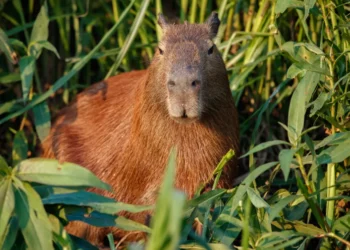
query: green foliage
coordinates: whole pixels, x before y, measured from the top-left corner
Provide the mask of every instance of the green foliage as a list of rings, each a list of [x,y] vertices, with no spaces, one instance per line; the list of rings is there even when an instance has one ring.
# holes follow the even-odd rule
[[[0,73],[0,167],[0,249],[75,249],[96,249],[87,242],[66,233],[64,227],[69,221],[78,220],[97,226],[115,226],[125,230],[143,231],[149,234],[149,242],[130,245],[130,249],[233,249],[316,249],[345,249],[350,246],[349,187],[350,129],[350,62],[349,3],[336,0],[281,0],[219,1],[211,0],[191,1],[183,0],[174,2],[174,8],[169,8],[165,1],[134,0],[130,1],[26,1],[0,1]],[[196,196],[186,202],[184,194],[174,188],[175,165],[174,154],[170,154],[168,167],[152,220],[151,228],[117,215],[119,211],[138,212],[153,209],[153,207],[125,204],[97,194],[84,191],[88,186],[108,190],[109,186],[86,169],[71,163],[60,163],[54,160],[34,158],[38,144],[48,135],[52,117],[80,91],[93,83],[113,74],[146,67],[162,34],[157,23],[157,13],[170,11],[184,21],[203,22],[213,9],[218,11],[221,23],[216,43],[224,58],[232,92],[240,113],[241,149],[240,166],[249,172],[242,182],[232,189],[216,189],[224,165],[236,152],[230,151],[218,165],[213,174],[214,182],[212,190],[201,194],[201,186]],[[113,250],[115,240],[109,235],[109,241]],[[199,231],[195,233],[193,223]]]

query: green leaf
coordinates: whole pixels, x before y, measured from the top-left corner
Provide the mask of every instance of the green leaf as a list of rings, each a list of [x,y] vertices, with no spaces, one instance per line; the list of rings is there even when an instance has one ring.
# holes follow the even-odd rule
[[[142,224],[126,218],[121,216],[105,214],[100,212],[94,211],[90,213],[87,208],[81,207],[69,207],[64,209],[63,209],[67,219],[70,221],[74,221],[78,220],[89,224],[94,226],[101,227],[117,227],[124,230],[129,231],[139,231],[149,233],[152,231],[150,228]]]
[[[48,214],[48,217],[51,225],[53,236],[53,240],[56,245],[61,247],[61,249],[72,249],[73,247],[70,237],[64,229],[64,227],[59,218],[52,214]]]
[[[99,250],[99,248],[93,245],[87,241],[81,238],[77,237],[73,235],[70,235],[70,237],[74,243],[75,249],[80,250]]]
[[[325,138],[320,142],[316,144],[315,149],[316,150],[328,145],[337,145],[346,141],[349,139],[350,139],[350,131],[346,131],[348,132],[341,132],[329,135],[329,136]]]
[[[48,105],[47,105],[46,101],[45,101],[33,107],[34,119],[35,126],[39,137],[40,141],[43,141],[49,134],[51,127],[51,117]]]
[[[11,100],[13,101],[6,102],[0,105],[0,115],[4,113],[12,112],[21,108],[22,107],[24,107],[20,104],[23,102],[21,99],[17,99],[15,100]]]
[[[105,78],[105,79],[113,75],[120,65],[123,59],[130,48],[130,47],[134,40],[143,21],[145,15],[147,11],[148,6],[150,2],[150,0],[143,0],[141,3],[140,8],[138,11],[136,16],[129,30],[130,30],[129,34],[128,34],[123,46],[115,61],[113,65],[107,74]]]
[[[283,222],[281,221],[273,221],[272,224],[276,227],[282,230],[294,230],[305,235],[316,237],[320,235],[325,233],[323,230],[311,224],[306,224],[300,221],[292,221],[284,220]]]
[[[309,50],[310,51],[318,55],[324,55],[324,52],[318,47],[314,44],[310,43],[297,43],[293,46],[303,46]],[[305,4],[306,6],[306,2],[313,2],[313,6],[316,0],[305,0]],[[307,17],[305,14],[304,18],[306,19]]]
[[[59,58],[60,58],[59,54],[57,50],[50,42],[46,41],[36,41],[30,48],[30,54],[36,57],[37,58],[39,57],[42,50],[44,48],[48,50],[53,52]]]
[[[14,167],[18,162],[19,162],[27,158],[27,154],[28,150],[27,140],[23,131],[17,131],[14,138],[12,154],[12,163]]]
[[[288,69],[287,74],[287,78],[293,79],[294,78],[301,73],[304,74],[305,74],[306,70],[301,67],[295,63],[291,65]]]
[[[1,76],[0,77],[0,84],[4,84],[4,85],[20,81],[21,79],[20,74],[16,72],[12,73],[6,73],[5,75]]]
[[[294,0],[277,0],[275,10],[275,14],[277,14],[285,12],[287,8],[299,8],[304,6],[302,1]]]
[[[90,192],[84,191],[75,192],[62,194],[57,194],[51,195],[42,199],[43,204],[60,204],[82,206],[88,206],[101,213],[114,214],[118,213],[122,211],[126,211],[134,213],[143,212],[141,211],[151,210],[154,206],[149,206],[133,205],[120,202],[116,202],[114,199],[108,198],[98,194]]]
[[[322,56],[314,53],[307,49],[305,44],[288,41],[283,44],[281,48],[283,54],[287,57],[294,63],[300,63],[297,66],[305,69],[305,67],[315,67],[317,66],[313,64],[320,64],[320,60]]]
[[[10,175],[11,171],[11,170],[8,166],[7,162],[6,161],[1,155],[0,157],[0,176],[3,176]]]
[[[2,247],[2,250],[9,250],[13,249],[13,246],[15,242],[18,232],[19,227],[18,226],[18,222],[15,216],[12,216],[7,226],[6,232],[7,230],[7,235],[5,235],[5,241],[0,243]]]
[[[278,164],[278,162],[271,162],[260,166],[253,170],[244,180],[241,185],[238,186],[235,193],[232,198],[228,201],[228,204],[230,204],[230,215],[231,217],[239,204],[243,199],[247,191],[247,188],[251,185],[254,180],[264,172]],[[221,214],[218,219],[219,222],[220,220]]]
[[[26,101],[28,100],[28,97],[30,89],[32,85],[33,76],[35,71],[35,57],[31,56],[25,56],[20,59],[19,63],[21,75],[22,88],[23,96],[23,100]]]
[[[0,52],[3,51],[9,61],[13,64],[17,63],[16,62],[13,56],[13,51],[10,44],[9,45],[9,40],[5,32],[0,28]]]
[[[45,210],[42,204],[39,196],[34,190],[28,183],[23,183],[25,190],[17,189],[15,193],[16,201],[16,213],[19,219],[19,224],[25,241],[28,249],[44,249],[53,250],[52,235],[52,230],[50,221],[49,221]]]
[[[334,225],[333,223],[332,230],[333,232],[338,231],[346,233],[346,232],[350,232],[350,215],[348,212],[347,214],[335,220]]]
[[[277,202],[277,203],[272,206],[269,212],[269,223],[271,223],[280,213],[289,203],[293,201],[299,197],[301,197],[298,195],[292,195],[285,197]]]
[[[310,113],[310,117],[314,116],[316,113],[318,111],[323,107],[326,101],[330,98],[329,94],[322,92],[317,98],[317,99],[309,104],[309,106],[313,106]]]
[[[265,200],[261,198],[260,194],[257,194],[255,190],[253,188],[249,187],[247,187],[247,193],[253,205],[257,208],[268,208],[270,207],[268,203]]]
[[[176,249],[178,245],[180,237],[180,230],[182,218],[183,209],[185,201],[185,197],[184,193],[174,190],[174,184],[176,164],[176,150],[171,150],[165,175],[160,191],[157,201],[154,215],[151,222],[152,228],[152,233],[147,243],[147,249]]]
[[[350,143],[350,139],[349,139],[335,146],[331,146],[322,151],[317,157],[317,162],[319,165],[324,164],[332,163],[336,163],[344,161],[346,158],[350,156],[350,149],[349,145]]]
[[[294,154],[295,154],[296,150],[294,149],[284,149],[282,150],[281,150],[278,157],[279,157],[279,160],[281,167],[285,180],[286,181],[287,181],[289,176],[290,170],[290,166],[292,162]]]
[[[247,156],[260,151],[272,146],[284,144],[285,145],[291,145],[288,142],[280,140],[272,140],[274,141],[270,141],[262,143],[256,146],[250,150],[245,154],[240,157],[241,158],[243,158]]]
[[[186,209],[185,207],[186,214],[190,212],[196,207],[200,206],[205,205],[215,200],[216,200],[226,193],[226,190],[224,189],[213,189],[215,190],[211,190],[197,197],[190,200],[186,203]]]
[[[297,185],[301,191],[310,207],[314,216],[315,216],[316,220],[321,228],[325,231],[329,228],[329,227],[321,210],[315,202],[313,197],[309,197],[309,195],[308,190],[300,176],[300,172],[296,172]]]
[[[0,182],[0,235],[0,246],[2,246],[5,240],[8,233],[9,232],[5,231],[9,229],[8,225],[11,217],[14,210],[15,204],[14,194],[12,184],[11,178],[7,177],[4,181]]]
[[[309,12],[312,7],[313,9],[314,4],[315,6],[316,0],[304,0],[305,13],[304,16],[304,20],[305,22],[308,16],[309,16]]]
[[[94,187],[103,189],[110,190],[110,186],[100,180],[89,170],[85,168],[75,164],[71,163],[60,163],[56,160],[50,159],[34,158],[23,161],[16,166],[13,171],[15,171],[16,175],[20,180],[25,181],[34,182],[47,185],[66,186],[74,187],[77,186]]]
[[[45,41],[48,39],[49,31],[48,29],[49,21],[46,1],[42,6],[39,13],[36,18],[34,24],[31,35],[30,42],[31,43],[39,41]]]
[[[289,140],[292,144],[292,145],[296,146],[299,141],[304,125],[304,121],[306,109],[306,106],[310,100],[316,86],[320,79],[320,74],[312,72],[306,72],[305,76],[302,79],[299,83],[292,96],[289,109],[288,118],[288,126],[291,130],[295,132],[295,134],[289,132],[288,135]]]

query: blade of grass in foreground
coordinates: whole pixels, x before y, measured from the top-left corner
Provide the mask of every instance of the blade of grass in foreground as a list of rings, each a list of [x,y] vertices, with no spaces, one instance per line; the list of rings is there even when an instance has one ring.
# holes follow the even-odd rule
[[[75,64],[71,71],[67,74],[59,79],[48,91],[41,95],[37,98],[33,98],[33,99],[28,105],[21,109],[7,116],[0,120],[0,125],[7,121],[22,114],[48,98],[64,85],[67,82],[80,70],[84,67],[98,50],[102,47],[104,43],[108,41],[109,39],[115,32],[119,26],[124,20],[131,8],[135,2],[135,0],[132,0],[131,2],[121,15],[118,21],[114,25],[104,36],[94,49],[91,50],[89,54],[86,55],[82,60]]]

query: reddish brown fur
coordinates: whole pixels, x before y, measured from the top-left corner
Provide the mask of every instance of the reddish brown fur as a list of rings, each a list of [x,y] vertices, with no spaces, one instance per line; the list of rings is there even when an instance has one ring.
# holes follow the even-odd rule
[[[158,52],[148,70],[134,71],[118,75],[96,84],[79,94],[75,103],[64,109],[54,125],[50,134],[43,144],[43,156],[79,164],[91,170],[101,179],[113,187],[115,195],[106,192],[96,191],[124,202],[135,204],[154,204],[164,171],[170,150],[173,146],[177,147],[177,170],[175,186],[184,191],[191,197],[199,186],[210,178],[214,169],[222,157],[232,147],[238,154],[238,118],[229,87],[226,71],[220,55],[216,48],[209,66],[201,71],[209,85],[202,85],[202,114],[197,121],[186,124],[178,123],[169,117],[166,101],[166,68]],[[197,25],[183,25],[171,26],[165,33],[162,45],[182,41],[191,41],[198,45],[197,41],[212,38],[207,24]],[[100,243],[109,230],[98,228],[75,222],[67,228],[70,233],[86,238],[93,243]],[[232,160],[226,168],[221,180],[220,186],[228,188],[232,185],[237,160]],[[146,218],[146,212],[127,216],[144,223]],[[120,231],[113,229],[118,238],[123,235]]]

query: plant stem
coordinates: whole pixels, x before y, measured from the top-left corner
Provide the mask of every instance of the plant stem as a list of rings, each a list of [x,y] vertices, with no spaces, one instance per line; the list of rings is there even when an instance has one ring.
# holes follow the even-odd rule
[[[296,155],[299,165],[300,170],[304,180],[305,181],[305,185],[307,186],[309,194],[311,194],[312,193],[312,189],[311,189],[307,174],[306,173],[302,160],[302,156],[301,158],[300,154],[296,154]]]
[[[203,0],[201,1],[200,12],[200,23],[203,23],[204,22],[207,6],[207,0]]]

